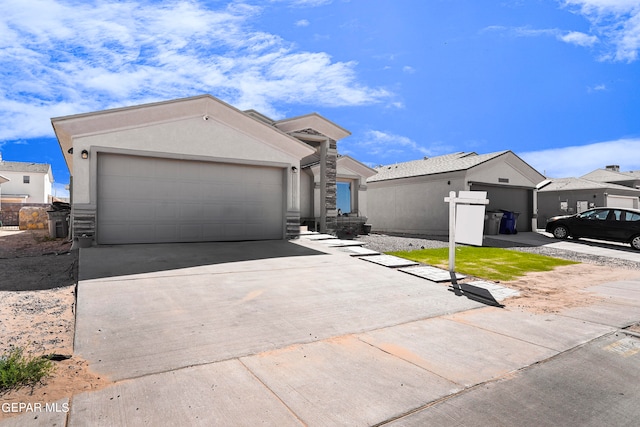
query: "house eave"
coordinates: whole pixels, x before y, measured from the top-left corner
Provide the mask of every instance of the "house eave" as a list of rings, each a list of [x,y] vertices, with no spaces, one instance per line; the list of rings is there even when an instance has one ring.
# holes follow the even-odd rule
[[[375,169],[371,168],[347,155],[342,155],[337,160],[337,165],[342,166],[353,171],[354,172],[363,177],[368,178],[377,174],[378,173]]]
[[[351,135],[349,131],[336,124],[317,113],[311,113],[306,115],[289,118],[274,122],[274,124],[277,128],[286,133],[290,133],[311,128],[332,139],[337,141]]]
[[[242,132],[258,140],[263,141],[265,132],[273,136],[268,143],[272,144],[278,149],[301,159],[316,152],[313,148],[275,127],[255,118],[240,110],[210,95],[206,94],[192,97],[118,108],[61,117],[52,118],[51,122],[69,170],[73,175],[73,140],[78,137],[101,134],[142,127],[179,120],[200,117],[204,120],[217,120]]]

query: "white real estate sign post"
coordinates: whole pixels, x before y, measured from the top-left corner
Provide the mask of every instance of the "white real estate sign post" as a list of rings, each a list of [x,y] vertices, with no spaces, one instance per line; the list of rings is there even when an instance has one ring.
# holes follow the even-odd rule
[[[455,191],[450,191],[449,197],[445,197],[444,201],[449,203],[449,271],[454,274],[455,266],[455,242],[482,246],[482,240],[484,224],[485,208],[489,201],[486,197],[488,193],[481,191],[460,191],[457,198]]]

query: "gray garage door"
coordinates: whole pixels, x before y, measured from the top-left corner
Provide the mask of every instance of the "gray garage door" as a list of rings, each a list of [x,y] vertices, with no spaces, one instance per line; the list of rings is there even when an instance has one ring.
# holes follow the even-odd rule
[[[283,169],[277,168],[108,154],[98,154],[98,191],[97,234],[98,244],[254,240],[283,239]]]
[[[531,217],[533,210],[533,190],[521,188],[515,188],[478,184],[474,183],[470,189],[474,191],[486,191],[490,202],[486,209],[495,211],[504,210],[520,213],[517,223],[517,231],[531,231]]]

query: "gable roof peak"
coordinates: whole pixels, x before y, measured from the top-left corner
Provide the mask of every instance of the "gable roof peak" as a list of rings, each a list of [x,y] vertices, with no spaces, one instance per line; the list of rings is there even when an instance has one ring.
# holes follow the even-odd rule
[[[352,133],[317,113],[313,112],[308,114],[280,120],[275,122],[274,126],[282,131],[290,134],[300,131],[311,129],[335,141],[337,141],[350,135]]]

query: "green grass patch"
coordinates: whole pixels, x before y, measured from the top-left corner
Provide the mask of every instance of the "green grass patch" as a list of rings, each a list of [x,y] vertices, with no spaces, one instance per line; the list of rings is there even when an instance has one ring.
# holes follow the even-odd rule
[[[34,385],[53,372],[55,368],[53,362],[45,357],[39,356],[34,356],[30,354],[25,354],[23,348],[14,348],[0,356],[0,392],[27,385]]]
[[[577,262],[540,255],[499,248],[483,247],[471,247],[463,246],[456,248],[455,271],[461,273],[493,281],[507,281],[516,279],[530,272],[550,271],[559,266],[577,264]],[[449,248],[439,248],[408,251],[387,252],[392,255],[418,262],[448,269],[448,254]]]

